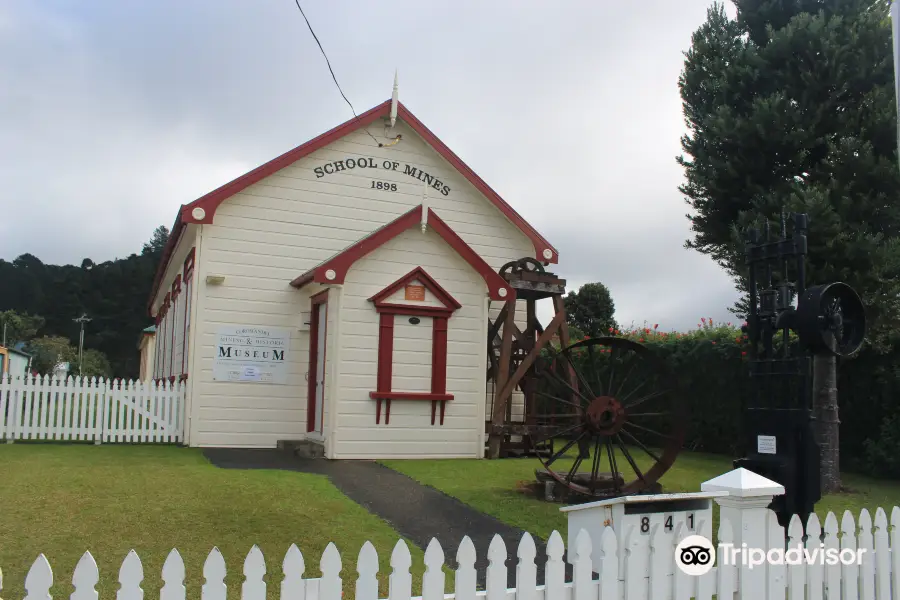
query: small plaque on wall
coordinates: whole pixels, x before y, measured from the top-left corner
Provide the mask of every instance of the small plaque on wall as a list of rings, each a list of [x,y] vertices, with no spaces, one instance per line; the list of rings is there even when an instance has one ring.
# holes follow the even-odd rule
[[[407,285],[405,288],[405,300],[410,301],[425,301],[425,287],[420,285]]]

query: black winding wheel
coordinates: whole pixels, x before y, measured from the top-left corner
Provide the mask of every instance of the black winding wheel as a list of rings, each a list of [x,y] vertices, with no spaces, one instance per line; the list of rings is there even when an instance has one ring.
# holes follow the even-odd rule
[[[548,348],[536,369],[538,442],[552,440],[551,452],[538,454],[549,477],[577,494],[597,498],[630,495],[653,490],[660,477],[672,466],[683,444],[687,421],[686,407],[679,401],[676,393],[676,378],[664,362],[645,346],[623,338],[603,337],[581,341],[558,351]]]
[[[815,353],[828,354],[840,357],[850,356],[860,349],[865,338],[866,324],[863,304],[857,293],[845,283],[837,282],[829,284],[813,286],[807,289],[799,300],[794,321],[797,332],[801,340]]]

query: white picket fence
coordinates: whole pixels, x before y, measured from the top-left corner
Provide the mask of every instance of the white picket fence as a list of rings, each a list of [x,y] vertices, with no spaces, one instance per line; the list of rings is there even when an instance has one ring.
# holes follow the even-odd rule
[[[16,440],[41,440],[92,441],[96,443],[177,443],[183,440],[184,383],[160,383],[91,378],[69,377],[64,380],[30,376],[13,379],[6,375],[0,378],[0,439],[11,443]]]
[[[566,557],[572,565],[572,580],[566,581],[563,538],[555,531],[547,541],[544,585],[537,585],[536,546],[530,534],[524,534],[517,547],[516,588],[507,590],[507,547],[499,535],[494,537],[487,552],[486,591],[477,591],[476,550],[467,536],[458,547],[452,594],[447,592],[444,551],[436,538],[426,547],[420,599],[429,600],[624,600],[710,600],[715,594],[719,600],[887,600],[900,598],[900,508],[892,508],[889,531],[885,510],[878,508],[874,523],[865,509],[856,522],[848,510],[843,516],[840,527],[834,514],[829,512],[823,528],[814,514],[808,524],[809,539],[804,542],[798,517],[791,522],[787,539],[773,512],[767,511],[769,549],[805,548],[867,549],[861,565],[793,565],[733,566],[718,559],[715,568],[700,577],[686,575],[675,566],[675,545],[690,533],[678,526],[674,540],[657,528],[650,536],[634,531],[626,532],[624,566],[620,571],[617,535],[610,527],[605,529],[598,548],[593,548],[590,536],[583,529],[576,540],[574,556]],[[337,547],[330,542],[313,572],[321,571],[321,577],[305,578],[307,564],[297,545],[291,545],[281,564],[282,577],[270,576],[272,586],[280,579],[280,600],[341,600],[343,563]],[[390,556],[389,600],[410,600],[412,596],[411,556],[405,541],[399,540]],[[377,600],[379,560],[374,546],[366,541],[358,555],[355,568],[356,600]],[[254,545],[243,562],[241,600],[263,600],[267,599],[266,562],[260,549]],[[226,563],[220,551],[214,547],[204,563],[201,600],[226,600]],[[177,550],[171,550],[163,566],[160,600],[186,600],[185,565]],[[119,568],[117,600],[143,600],[143,566],[133,549]],[[98,566],[88,551],[74,568],[72,600],[97,600]],[[26,600],[49,600],[54,578],[48,562],[42,553],[34,562],[25,580]],[[731,523],[723,518],[718,531],[719,545],[733,541]],[[602,552],[597,574],[592,571],[592,553]]]

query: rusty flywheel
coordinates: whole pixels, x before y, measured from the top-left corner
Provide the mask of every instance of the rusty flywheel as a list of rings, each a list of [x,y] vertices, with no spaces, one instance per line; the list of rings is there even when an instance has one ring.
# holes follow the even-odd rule
[[[537,418],[537,444],[550,440],[550,450],[538,455],[549,477],[577,494],[600,498],[635,494],[652,488],[672,465],[683,443],[687,422],[687,411],[675,392],[677,379],[664,362],[646,346],[623,338],[604,337],[581,341],[560,350],[548,349],[536,370]]]

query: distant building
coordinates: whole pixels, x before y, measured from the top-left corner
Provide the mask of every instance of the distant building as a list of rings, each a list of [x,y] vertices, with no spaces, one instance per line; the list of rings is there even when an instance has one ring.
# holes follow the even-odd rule
[[[0,374],[4,375],[9,374],[13,379],[23,377],[27,375],[31,362],[31,355],[13,348],[7,348],[0,346]]]
[[[152,325],[143,330],[137,346],[140,353],[140,367],[139,378],[142,382],[153,378],[154,373],[155,345],[156,327]]]

